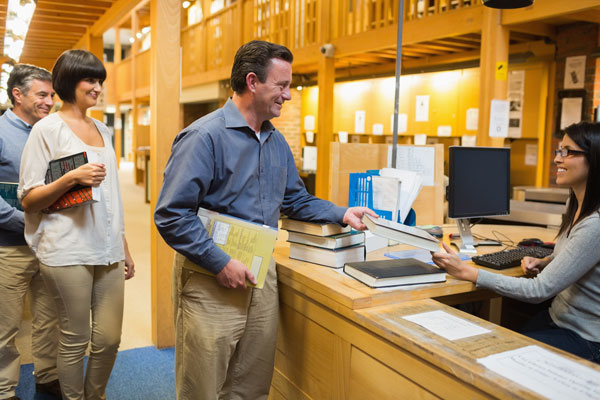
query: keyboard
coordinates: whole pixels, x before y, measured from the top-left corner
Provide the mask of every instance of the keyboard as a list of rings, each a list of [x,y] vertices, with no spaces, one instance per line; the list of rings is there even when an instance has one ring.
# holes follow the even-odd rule
[[[543,258],[552,254],[553,250],[554,249],[543,247],[534,246],[536,247],[520,247],[513,249],[504,250],[496,252],[472,257],[472,261],[477,264],[498,270],[505,269],[521,265],[521,260],[526,256],[537,258]]]

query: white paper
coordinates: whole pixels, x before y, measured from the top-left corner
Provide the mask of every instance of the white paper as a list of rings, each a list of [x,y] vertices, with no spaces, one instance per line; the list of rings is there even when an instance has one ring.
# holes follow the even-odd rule
[[[550,399],[562,400],[567,399],[584,399],[595,400],[600,399],[600,372],[546,349],[535,345],[521,348],[492,355],[477,360],[487,368],[537,393]]]
[[[365,124],[366,112],[363,110],[359,110],[355,112],[355,133],[365,133]]]
[[[439,136],[446,137],[451,136],[452,128],[451,126],[447,125],[442,125],[437,127],[437,136]]]
[[[344,131],[339,131],[338,134],[338,138],[340,143],[348,143],[348,132]]]
[[[456,340],[474,336],[491,332],[491,331],[475,324],[441,310],[432,311],[403,317],[403,319],[413,322],[427,329],[432,332],[449,340]]]
[[[372,125],[372,131],[374,135],[383,135],[383,124],[377,123]]]
[[[408,115],[406,114],[398,114],[398,134],[404,133],[407,132],[407,125]],[[394,114],[391,114],[390,123],[390,133],[393,133],[394,121]]]
[[[309,171],[316,171],[317,167],[317,146],[306,146],[303,148],[302,161],[302,170]]]
[[[420,96],[416,96],[416,110],[415,121],[427,122],[429,119],[429,95],[422,95]]]
[[[434,186],[435,147],[411,146],[397,146],[396,167],[398,169],[416,172],[421,176],[424,186]],[[392,146],[388,146],[387,166],[391,168],[391,160]]]
[[[522,119],[523,111],[524,87],[525,71],[522,70],[509,71],[508,82],[508,89],[507,98],[509,101],[509,124],[508,137],[514,138],[518,138],[522,137]]]
[[[471,147],[475,147],[476,145],[477,140],[477,136],[473,135],[463,135],[461,138],[461,146]]]
[[[479,112],[478,108],[469,108],[466,112],[466,130],[478,130],[478,122]]]
[[[427,135],[425,134],[415,134],[414,137],[414,144],[417,145],[426,145],[427,143]]]
[[[314,141],[314,132],[310,131],[306,131],[308,132],[305,132],[305,136],[307,144],[308,143],[313,143]]]
[[[527,144],[525,148],[525,165],[530,166],[536,166],[537,164],[538,149],[538,145],[534,144]]]
[[[577,123],[581,121],[582,109],[582,97],[575,97],[571,98],[562,98],[560,130],[564,129],[573,123]]]
[[[307,131],[314,131],[315,129],[315,117],[312,115],[306,115],[304,119],[304,130]]]
[[[217,244],[226,245],[229,232],[230,228],[230,224],[220,221],[215,221],[214,226],[212,240]]]
[[[491,102],[490,116],[489,127],[489,137],[508,137],[509,117],[509,101],[505,100],[500,100],[493,99]]]
[[[585,54],[581,56],[571,57],[567,57],[565,61],[564,89],[579,89],[584,88],[585,74],[586,58]]]
[[[374,176],[372,178],[373,202],[373,207],[378,210],[391,211],[392,213],[392,220],[397,222],[398,216],[398,210],[400,209],[401,189],[402,184],[396,177]]]
[[[419,173],[412,171],[400,169],[386,168],[382,168],[380,171],[381,176],[394,178],[401,182],[398,206],[400,211],[399,220],[403,222],[406,218],[413,204],[421,189],[423,183],[422,178]],[[394,221],[398,221],[397,217]]]

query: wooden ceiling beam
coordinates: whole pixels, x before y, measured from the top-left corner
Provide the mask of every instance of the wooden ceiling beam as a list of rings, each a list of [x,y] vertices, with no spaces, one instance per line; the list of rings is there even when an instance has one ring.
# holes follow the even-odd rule
[[[42,31],[40,32],[57,31],[67,33],[67,32],[81,35],[86,32],[86,28],[84,27],[69,26],[65,24],[52,23],[38,22],[32,22],[29,27],[29,32]]]
[[[51,5],[55,7],[70,6],[78,6],[92,8],[96,8],[107,9],[111,7],[114,3],[112,1],[90,0],[38,0],[37,5]]]
[[[522,24],[562,16],[575,13],[586,12],[590,10],[597,9],[599,5],[598,0],[578,0],[574,1],[556,0],[535,1],[532,6],[524,8],[516,9],[502,10],[501,17],[502,21],[502,25],[511,25]]]
[[[568,19],[576,21],[581,21],[595,23],[600,24],[600,10],[588,10],[584,12],[579,12],[561,16]]]
[[[525,33],[531,35],[542,36],[554,39],[556,38],[556,27],[542,22],[533,21],[525,24],[510,25],[511,37],[513,32]]]
[[[35,17],[55,18],[66,19],[78,19],[94,21],[98,20],[98,16],[87,13],[73,13],[65,12],[57,10],[52,11],[48,10],[36,10],[34,16]]]
[[[71,4],[60,5],[60,11],[64,12],[86,14],[92,14],[100,16],[105,12],[105,8],[93,8],[84,6],[80,6]],[[46,4],[38,2],[38,4],[36,7],[36,12],[39,10],[53,11],[57,11],[57,6],[53,4]]]

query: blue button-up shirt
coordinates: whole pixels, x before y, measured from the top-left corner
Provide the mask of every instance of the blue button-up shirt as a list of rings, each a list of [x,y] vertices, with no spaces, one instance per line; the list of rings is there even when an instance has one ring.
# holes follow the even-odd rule
[[[224,107],[197,120],[178,134],[172,147],[172,152],[164,173],[164,181],[155,211],[155,223],[161,235],[170,246],[193,262],[214,273],[218,273],[231,258],[214,244],[197,215],[197,209],[201,207],[230,215],[253,222],[276,227],[281,213],[300,220],[341,223],[346,209],[308,194],[298,174],[290,148],[282,134],[268,121],[263,124],[259,139],[230,98]]]
[[[19,172],[22,153],[32,127],[17,116],[13,111],[9,109],[0,117],[0,182],[4,182],[19,183]],[[27,245],[24,236],[24,215],[22,211],[18,210],[7,203],[4,199],[0,197],[0,246],[16,246]]]

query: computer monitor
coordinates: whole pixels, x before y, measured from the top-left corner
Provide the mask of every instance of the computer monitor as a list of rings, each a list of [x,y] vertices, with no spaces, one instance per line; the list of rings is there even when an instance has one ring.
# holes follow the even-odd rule
[[[476,253],[475,247],[480,243],[475,242],[471,233],[469,219],[472,218],[501,215],[508,215],[510,211],[510,148],[450,146],[449,151],[449,184],[447,192],[448,208],[448,217],[456,219],[461,238],[460,252],[467,253]]]

